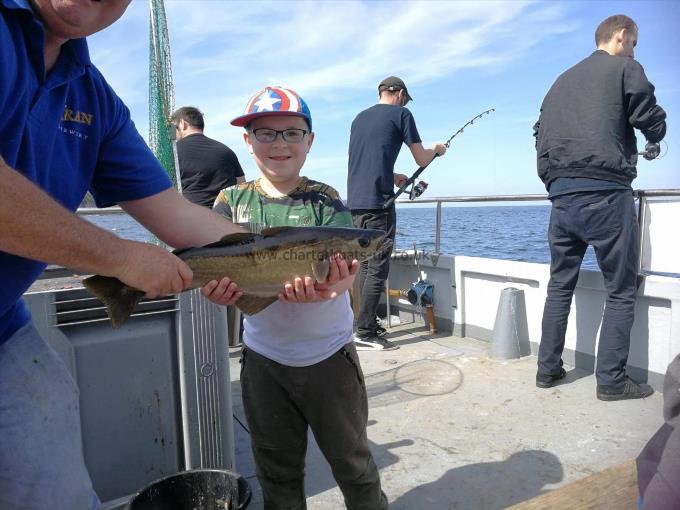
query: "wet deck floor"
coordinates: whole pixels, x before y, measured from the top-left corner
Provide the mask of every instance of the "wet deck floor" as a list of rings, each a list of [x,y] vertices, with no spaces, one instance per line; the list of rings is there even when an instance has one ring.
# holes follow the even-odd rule
[[[392,330],[390,337],[402,347],[397,351],[360,353],[369,399],[369,420],[368,435],[376,462],[380,469],[382,483],[393,510],[502,509],[635,457],[662,423],[662,397],[658,392],[648,399],[605,403],[595,399],[595,380],[592,373],[567,367],[568,375],[563,384],[547,390],[535,387],[536,358],[532,356],[510,361],[498,361],[488,358],[489,343],[449,336],[428,337],[421,326],[405,325]],[[306,483],[309,510],[332,510],[346,508],[328,467],[310,435]],[[252,510],[262,510],[262,496],[255,475],[248,435],[238,421],[245,423],[238,379],[238,350],[231,351],[231,369],[235,416],[236,470],[248,479],[253,490]]]

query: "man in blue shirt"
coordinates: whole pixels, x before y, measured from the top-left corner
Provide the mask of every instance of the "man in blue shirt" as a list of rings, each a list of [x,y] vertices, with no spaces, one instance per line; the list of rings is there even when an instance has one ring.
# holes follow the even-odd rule
[[[128,110],[90,61],[85,38],[118,20],[130,0],[71,2],[57,0],[0,0],[0,228],[0,441],[0,507],[4,510],[25,509],[80,510],[100,506],[83,459],[77,387],[59,357],[36,332],[21,296],[41,273],[48,262],[90,273],[113,276],[153,297],[180,292],[189,286],[193,275],[186,263],[158,246],[121,239],[73,215],[88,189],[100,207],[117,204],[166,243],[176,247],[202,245],[241,229],[214,213],[179,196],[132,123]],[[233,303],[240,295],[235,284],[227,278],[207,284],[202,293],[218,303]]]
[[[362,263],[360,273],[360,286],[361,304],[356,329],[355,341],[357,350],[391,350],[399,347],[395,344],[384,338],[385,331],[377,322],[377,308],[389,271],[389,261],[393,247],[396,227],[396,214],[394,205],[384,210],[383,206],[394,194],[394,186],[401,186],[407,179],[406,175],[394,173],[394,166],[403,143],[408,146],[417,165],[424,166],[430,163],[436,154],[443,155],[446,151],[446,146],[440,143],[427,150],[423,147],[413,116],[405,106],[412,99],[403,81],[397,77],[391,76],[381,81],[378,88],[379,103],[359,113],[352,123],[349,146],[347,193],[347,204],[352,213],[354,225],[359,228],[377,229],[386,231],[384,249],[370,260]]]

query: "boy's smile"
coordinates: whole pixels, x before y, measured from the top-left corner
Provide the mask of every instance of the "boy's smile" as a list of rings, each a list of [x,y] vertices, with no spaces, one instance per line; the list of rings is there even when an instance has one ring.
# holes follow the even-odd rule
[[[272,115],[254,119],[251,123],[248,130],[244,133],[244,139],[254,157],[255,161],[261,172],[263,178],[274,186],[280,193],[286,193],[297,185],[302,167],[313,142],[314,134],[309,132],[309,127],[304,118],[293,115]],[[255,130],[264,128],[279,131],[291,129],[301,129],[308,132],[301,142],[297,143],[286,142],[283,138],[283,134],[279,132],[272,143],[264,143],[257,140],[253,132]]]

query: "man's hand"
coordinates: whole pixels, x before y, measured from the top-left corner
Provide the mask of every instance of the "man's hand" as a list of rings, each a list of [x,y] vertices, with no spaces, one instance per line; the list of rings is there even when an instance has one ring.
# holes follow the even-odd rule
[[[303,278],[297,277],[292,283],[287,281],[284,285],[284,289],[278,296],[279,301],[283,303],[299,303],[312,302],[333,299],[337,297],[351,287],[354,278],[359,268],[359,261],[353,260],[349,265],[340,254],[335,254],[328,259],[330,264],[328,278],[323,282],[314,282],[313,278],[307,276]]]
[[[399,188],[406,182],[408,178],[406,175],[398,173],[394,173],[394,183],[395,187]]]
[[[659,143],[647,142],[643,155],[644,159],[651,161],[652,160],[659,156],[660,152],[660,147]]]
[[[442,143],[438,143],[433,146],[432,149],[437,155],[442,156],[446,153],[447,149],[446,145]]]
[[[155,298],[162,295],[175,294],[181,292],[191,284],[193,276],[192,271],[186,263],[165,249],[155,245],[126,240],[122,245],[120,257],[122,264],[110,274],[130,286],[144,292],[147,298]]]
[[[219,305],[233,305],[243,294],[243,292],[239,290],[237,284],[229,279],[228,277],[224,277],[219,282],[215,280],[209,282],[202,288],[201,293],[212,302]]]

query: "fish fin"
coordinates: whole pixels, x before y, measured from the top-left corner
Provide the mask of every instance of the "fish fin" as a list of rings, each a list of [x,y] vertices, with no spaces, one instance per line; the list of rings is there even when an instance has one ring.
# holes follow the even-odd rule
[[[248,315],[253,315],[261,311],[266,308],[277,300],[277,296],[269,297],[262,297],[246,294],[245,294],[239,298],[235,304],[242,312]]]
[[[264,237],[269,237],[281,233],[300,228],[300,227],[281,226],[279,227],[272,227],[262,230],[260,234]]]
[[[130,316],[134,308],[139,302],[145,293],[126,285],[116,278],[96,275],[87,278],[82,281],[85,288],[103,302],[106,307],[113,328],[116,329],[122,325]]]
[[[329,272],[330,264],[329,259],[325,259],[320,261],[316,261],[312,264],[311,269],[315,279],[318,282],[325,282],[328,276]]]
[[[356,275],[352,286],[350,290],[350,297],[351,305],[355,318],[359,318],[361,303],[361,299],[360,280],[359,275]]]
[[[256,234],[245,232],[238,232],[240,233],[229,234],[224,236],[219,240],[215,242],[202,246],[202,248],[214,248],[232,245],[236,245],[247,244],[253,241],[257,236]],[[193,247],[175,249],[172,253],[177,256],[189,250],[196,249]]]

